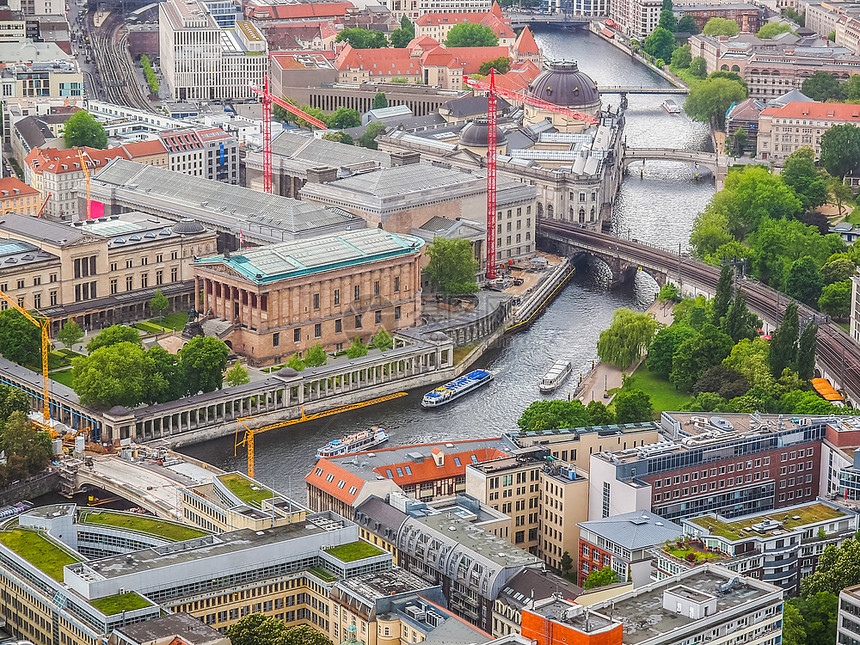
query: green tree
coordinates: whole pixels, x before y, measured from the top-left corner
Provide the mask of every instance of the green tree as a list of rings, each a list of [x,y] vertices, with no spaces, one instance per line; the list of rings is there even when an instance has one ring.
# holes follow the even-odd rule
[[[756,331],[761,323],[760,319],[749,311],[746,302],[746,294],[742,291],[738,290],[722,323],[721,328],[736,343],[743,339],[753,339],[756,335]]]
[[[42,470],[49,464],[53,452],[50,435],[45,431],[36,431],[32,423],[23,411],[14,411],[8,418],[4,418],[0,430],[0,447],[5,452],[10,479],[18,479]]]
[[[696,256],[703,259],[713,254],[719,249],[735,240],[727,230],[729,220],[724,213],[709,204],[706,208],[695,217],[690,236],[690,243],[694,248]]]
[[[805,210],[814,209],[826,203],[828,195],[827,183],[828,179],[826,173],[815,167],[815,154],[812,148],[808,146],[803,146],[790,154],[786,160],[780,177],[785,184],[793,188],[802,205]]]
[[[596,400],[591,400],[586,407],[587,412],[591,425],[610,425],[615,423],[615,416],[612,410],[600,401]]]
[[[491,69],[495,69],[496,73],[505,74],[510,70],[511,60],[510,58],[504,56],[482,63],[479,68],[479,74],[484,75],[489,75]]]
[[[735,153],[736,156],[742,156],[746,149],[749,138],[747,132],[739,126],[733,134]]]
[[[820,592],[806,597],[794,598],[784,605],[784,611],[786,606],[795,606],[802,617],[803,622],[802,627],[806,638],[801,645],[831,645],[836,643],[837,619],[839,599],[837,593],[827,592]],[[783,642],[787,643],[784,635]]]
[[[354,145],[354,141],[351,135],[345,132],[339,131],[335,131],[331,132],[328,132],[322,135],[322,139],[348,145]]]
[[[87,110],[79,110],[73,114],[65,124],[63,130],[64,142],[67,148],[89,147],[97,149],[105,149],[107,145],[107,134],[105,128]]]
[[[0,312],[0,353],[9,360],[19,364],[39,364],[41,355],[41,334],[40,329],[16,310],[10,308]]]
[[[274,104],[272,114],[274,120],[281,122],[295,123],[297,119],[296,115],[290,112],[285,108],[278,104]],[[299,104],[294,99],[287,97],[282,97],[283,101],[298,108]]]
[[[250,382],[248,371],[244,368],[238,359],[231,368],[227,372],[224,379],[229,386],[236,386],[245,384]]]
[[[384,327],[380,327],[376,334],[372,338],[370,345],[375,348],[385,351],[393,347],[393,340],[390,334],[386,331]]]
[[[794,261],[808,255],[813,258],[818,265],[823,265],[833,253],[843,251],[845,247],[841,239],[835,234],[822,236],[816,227],[807,226],[796,220],[775,219],[766,219],[762,220],[757,231],[748,237],[747,241],[754,254],[750,265],[760,280],[778,289],[782,287],[787,270]]]
[[[100,347],[87,356],[73,359],[72,386],[82,404],[102,406],[108,408],[118,405],[132,408],[146,400],[151,387],[149,371],[146,367],[146,356],[140,345],[128,342],[120,342]]]
[[[616,423],[620,424],[650,421],[653,417],[653,406],[649,395],[637,389],[632,389],[618,393],[614,400]]]
[[[860,102],[860,75],[855,74],[849,77],[841,86],[845,99],[850,103],[856,103]]]
[[[699,394],[708,392],[718,394],[722,399],[729,400],[744,395],[751,387],[750,383],[744,375],[737,371],[726,366],[724,363],[712,366],[703,373],[691,389],[692,393]],[[770,376],[765,357],[764,372]],[[725,360],[727,361],[731,359],[731,355]],[[734,352],[738,345],[732,351]]]
[[[731,105],[746,99],[746,93],[740,83],[727,79],[719,78],[715,79],[708,79],[692,87],[684,104],[685,112],[694,120],[714,124],[722,130],[726,112]]]
[[[851,124],[844,124],[834,126],[822,134],[820,140],[820,146],[821,150],[820,161],[829,174],[841,180],[849,172],[860,165],[860,128]]]
[[[401,18],[400,25],[401,23],[401,28],[413,34],[414,37],[415,30],[414,25],[406,15]]]
[[[348,42],[354,49],[371,49],[384,48],[388,47],[388,41],[385,35],[382,31],[357,28],[343,29],[336,37],[336,42]]]
[[[833,254],[821,268],[821,273],[825,284],[833,284],[831,283],[847,280],[855,274],[856,270],[856,265],[847,253]]]
[[[688,33],[694,35],[699,33],[698,28],[694,19],[691,16],[685,15],[679,19],[677,27],[677,31],[680,33]]]
[[[187,389],[185,378],[177,356],[170,353],[158,345],[153,345],[146,353],[143,368],[148,377],[150,386],[144,397],[144,402],[151,403],[162,403],[177,400],[185,396]]]
[[[223,376],[227,362],[229,350],[222,340],[215,338],[198,336],[189,341],[180,351],[180,364],[185,375],[189,394],[193,395],[199,392],[209,392],[222,388]]]
[[[306,367],[304,362],[297,353],[291,356],[285,364],[288,368],[289,367],[297,372],[303,371]]]
[[[796,302],[792,301],[786,307],[780,326],[771,335],[769,362],[771,373],[775,379],[782,375],[784,369],[793,367],[796,359],[799,329],[798,306]]]
[[[674,15],[673,11],[670,9],[663,9],[660,13],[658,26],[673,33],[677,30],[678,22]]]
[[[852,288],[850,280],[844,280],[826,285],[822,288],[821,295],[818,301],[818,306],[819,310],[835,318],[844,319],[850,314],[851,304],[851,292]]]
[[[722,363],[723,367],[731,370],[742,375],[751,386],[770,390],[774,385],[774,378],[771,372],[769,361],[771,348],[766,340],[759,338],[753,339],[743,339],[734,346],[729,355]]]
[[[683,406],[684,411],[697,412],[732,412],[734,411],[726,399],[715,392],[703,392],[694,396],[692,400]]]
[[[19,411],[26,415],[30,412],[30,399],[26,392],[17,388],[3,385],[0,385],[0,426],[2,423],[2,419],[8,419],[14,411]]]
[[[569,552],[565,550],[562,555],[560,562],[561,571],[565,576],[569,573],[573,566],[573,560]]]
[[[683,342],[677,349],[673,358],[673,368],[669,379],[679,388],[688,390],[708,368],[721,362],[729,355],[733,346],[732,339],[726,334],[710,324],[705,324],[698,335]]]
[[[643,353],[651,343],[658,328],[658,324],[652,314],[636,312],[626,308],[619,308],[614,312],[612,321],[609,328],[601,332],[597,345],[598,354],[601,360],[623,369],[627,368],[641,357]]]
[[[672,302],[676,303],[681,301],[682,298],[678,287],[672,283],[667,283],[662,286],[656,299],[661,302]]]
[[[414,37],[414,33],[408,31],[401,28],[395,30],[391,33],[390,40],[391,47],[401,49],[406,48]]]
[[[380,91],[376,93],[372,102],[372,109],[379,109],[388,107],[388,101],[386,96],[384,92]]]
[[[833,176],[828,182],[827,189],[832,200],[837,206],[840,218],[843,213],[843,205],[850,202],[853,197],[853,190],[845,181]]]
[[[708,20],[703,29],[703,33],[707,35],[718,36],[737,36],[740,30],[738,24],[733,20],[715,17]]]
[[[643,49],[653,57],[665,60],[670,60],[675,47],[675,40],[671,31],[661,27],[657,27],[645,40]]]
[[[697,78],[704,79],[707,74],[707,64],[704,58],[700,56],[692,58],[689,68],[691,74]]]
[[[517,423],[520,429],[526,432],[543,430],[562,429],[577,427],[582,427],[590,425],[590,419],[587,410],[581,401],[575,399],[571,401],[559,400],[541,400],[531,403],[523,412]]]
[[[57,339],[64,344],[67,348],[72,349],[74,345],[83,338],[84,332],[78,324],[73,318],[69,318],[57,334]]]
[[[232,645],[284,645],[285,639],[288,629],[284,622],[273,617],[268,617],[262,614],[257,613],[248,615],[241,619],[235,624],[226,629],[226,634],[229,638]]]
[[[304,113],[324,123],[327,123],[327,117],[323,111],[319,108],[311,107],[310,105],[304,104],[300,108]],[[316,127],[305,119],[300,117],[294,117],[294,122],[298,127],[311,128]]]
[[[683,69],[689,68],[692,61],[692,58],[690,45],[685,45],[677,48],[672,54],[671,61],[671,65],[676,68]]]
[[[730,173],[725,182],[725,188],[716,193],[706,208],[722,213],[725,217],[728,231],[738,240],[742,240],[751,232],[757,229],[764,218],[769,217],[775,219],[790,218],[800,213],[802,206],[794,191],[783,183],[780,178],[761,166],[747,166],[743,170]]]
[[[87,353],[92,353],[100,348],[126,342],[140,346],[141,342],[140,334],[136,329],[122,325],[116,324],[105,329],[96,336],[90,340],[86,347]]]
[[[840,591],[848,587],[860,584],[860,540],[848,538],[840,546],[828,545],[819,557],[818,563],[813,573],[801,579],[801,595],[806,598],[822,592],[838,595]]]
[[[708,79],[712,79],[721,78],[735,81],[741,84],[746,94],[748,94],[748,85],[744,79],[736,72],[725,70],[716,70],[707,76]]]
[[[382,122],[377,121],[369,124],[364,132],[360,137],[358,141],[359,145],[363,147],[375,150],[379,148],[376,142],[376,138],[378,134],[385,131],[386,127]]]
[[[834,29],[833,31],[829,32],[827,36],[827,39],[832,42],[835,42],[836,38],[836,33]]]
[[[783,605],[783,617],[782,640],[783,645],[807,645],[807,636],[804,625],[804,620],[795,604],[790,600]]]
[[[326,119],[326,123],[332,128],[341,129],[361,126],[361,117],[357,110],[347,108],[343,107],[339,107],[335,112]]]
[[[323,632],[321,632],[309,625],[298,625],[288,629],[283,639],[283,645],[333,645]]]
[[[801,333],[798,343],[797,363],[797,374],[800,379],[807,381],[813,378],[814,374],[816,343],[816,338],[818,325],[813,322],[809,322]]]
[[[808,256],[804,256],[792,263],[786,276],[785,285],[785,291],[787,295],[813,307],[816,307],[820,296],[823,284],[823,279],[814,259]]]
[[[727,314],[733,299],[735,272],[734,266],[730,264],[726,264],[721,267],[720,275],[712,302],[712,325],[719,327],[723,317]]]
[[[477,23],[462,22],[457,24],[449,31],[444,44],[448,47],[490,47],[498,45],[498,38],[491,28],[481,24]]]
[[[436,292],[447,295],[473,293],[479,290],[475,281],[475,276],[478,270],[478,264],[474,257],[471,243],[464,238],[450,240],[437,236],[427,248],[428,262],[422,273]]]
[[[605,567],[601,569],[592,571],[586,578],[583,584],[583,588],[586,590],[595,589],[593,588],[601,587],[619,582],[618,574],[610,567]]]
[[[346,351],[347,357],[351,359],[362,357],[367,355],[369,349],[361,341],[360,337],[356,336],[350,346]]]
[[[763,39],[771,39],[780,34],[789,32],[794,33],[791,29],[790,25],[786,23],[771,22],[762,26],[756,34],[757,37]]]
[[[303,361],[306,367],[318,367],[326,365],[327,363],[328,356],[321,344],[318,342],[309,348],[305,354]]]
[[[648,349],[646,364],[650,371],[664,378],[668,378],[672,370],[675,351],[685,341],[698,334],[692,327],[681,324],[674,324],[658,331]]]
[[[157,289],[149,302],[149,306],[152,313],[155,317],[161,317],[166,312],[170,305],[168,300],[161,290]]]
[[[811,98],[817,101],[840,101],[843,97],[842,90],[838,79],[832,75],[826,72],[817,72],[805,79],[802,84],[802,93]],[[828,169],[828,172],[834,173]]]

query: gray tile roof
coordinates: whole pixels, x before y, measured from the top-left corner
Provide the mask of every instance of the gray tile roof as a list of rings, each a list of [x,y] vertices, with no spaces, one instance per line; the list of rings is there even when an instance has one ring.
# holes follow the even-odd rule
[[[378,496],[372,495],[355,508],[354,521],[361,527],[383,537],[386,528],[391,529],[396,534],[403,522],[407,519],[408,515],[392,506]],[[380,528],[375,528],[378,521]]]
[[[337,188],[380,197],[390,197],[429,190],[447,189],[476,182],[476,176],[456,170],[451,170],[419,163],[390,168],[385,168],[372,172],[358,174],[326,184],[326,188]]]
[[[648,511],[638,511],[591,521],[582,522],[578,524],[581,528],[602,536],[608,540],[630,550],[645,548],[663,543],[667,540],[675,538],[683,533],[683,527]]]
[[[221,641],[224,637],[221,633],[187,613],[178,613],[118,628],[117,631],[133,642],[142,643],[175,636],[180,636],[184,642],[190,645],[204,645],[208,643]]]
[[[288,131],[284,131],[272,141],[272,154],[283,156],[311,163],[316,166],[325,165],[335,167],[341,167],[370,162],[376,162],[385,167],[390,166],[390,154],[380,151],[319,139]]]

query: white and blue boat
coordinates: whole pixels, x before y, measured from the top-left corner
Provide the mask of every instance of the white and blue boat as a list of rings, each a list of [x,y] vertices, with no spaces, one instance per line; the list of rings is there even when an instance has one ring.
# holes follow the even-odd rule
[[[389,434],[383,429],[376,426],[371,429],[348,435],[330,442],[325,446],[318,449],[316,456],[317,459],[328,458],[365,451],[370,448],[385,442],[389,440]]]
[[[444,405],[490,382],[494,378],[493,373],[482,369],[478,369],[473,371],[432,390],[424,395],[421,404],[423,408],[432,408]]]

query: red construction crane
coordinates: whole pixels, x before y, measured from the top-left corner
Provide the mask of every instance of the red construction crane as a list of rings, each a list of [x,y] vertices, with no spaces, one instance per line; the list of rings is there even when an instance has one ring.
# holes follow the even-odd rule
[[[487,93],[488,106],[487,169],[487,233],[486,278],[491,279],[495,278],[496,256],[496,171],[497,139],[497,97],[500,96],[538,108],[596,125],[600,123],[596,117],[550,103],[526,94],[495,87],[494,69],[490,70],[489,83],[463,76],[464,85]]]
[[[327,130],[327,125],[321,121],[311,116],[295,106],[269,92],[269,79],[266,75],[263,89],[252,86],[251,90],[260,96],[261,103],[263,107],[263,170],[264,192],[272,193],[271,127],[272,103],[276,104],[320,129]]]

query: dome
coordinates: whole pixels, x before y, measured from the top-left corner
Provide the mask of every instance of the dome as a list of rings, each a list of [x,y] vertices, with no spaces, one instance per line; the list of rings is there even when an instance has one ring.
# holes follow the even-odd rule
[[[275,374],[276,376],[285,377],[294,377],[299,373],[295,369],[285,366],[279,370]]]
[[[475,147],[486,147],[488,135],[488,122],[486,118],[480,118],[471,122],[460,132],[459,139],[459,145]],[[496,130],[497,144],[497,148],[506,142],[506,134],[497,126]]]
[[[552,61],[544,63],[544,71],[536,77],[529,87],[532,94],[538,98],[557,105],[568,107],[583,107],[599,103],[600,96],[595,83],[589,76],[579,70],[576,62],[570,61]]]
[[[187,218],[183,218],[172,227],[173,234],[195,234],[204,232],[205,230],[204,226],[200,223],[194,220]]]
[[[128,415],[131,411],[126,407],[119,405],[111,407],[108,413],[111,416],[118,417]]]
[[[434,331],[429,335],[429,339],[435,341],[443,341],[448,340],[448,336],[444,332],[438,331]]]

